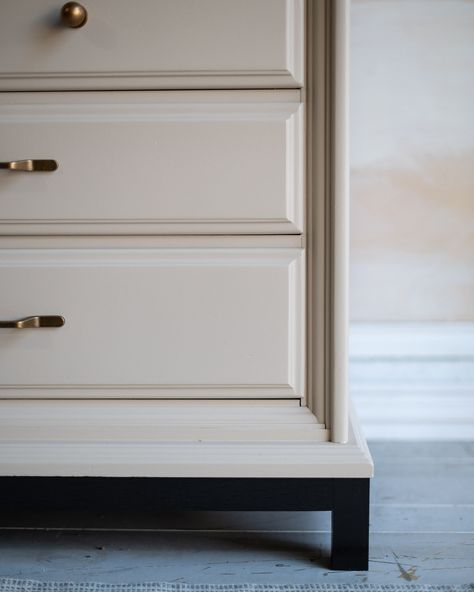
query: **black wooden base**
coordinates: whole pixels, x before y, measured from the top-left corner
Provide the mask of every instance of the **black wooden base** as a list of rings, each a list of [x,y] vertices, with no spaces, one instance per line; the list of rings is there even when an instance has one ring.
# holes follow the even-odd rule
[[[189,510],[212,511],[332,511],[332,545],[331,568],[335,570],[368,570],[369,496],[370,480],[365,478],[357,479],[332,478],[310,479],[288,478],[132,478],[74,477],[0,477],[0,524],[13,526],[13,515],[19,511],[30,514],[55,511],[85,511],[93,509],[99,511],[123,511],[138,508],[142,511],[180,511]]]

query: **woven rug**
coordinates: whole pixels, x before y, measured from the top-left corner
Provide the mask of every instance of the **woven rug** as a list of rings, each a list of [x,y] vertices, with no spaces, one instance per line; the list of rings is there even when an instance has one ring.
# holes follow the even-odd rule
[[[474,584],[462,585],[439,585],[405,584],[324,584],[282,585],[240,584],[193,584],[156,583],[126,584],[61,582],[43,582],[32,580],[0,579],[0,592],[474,592]]]

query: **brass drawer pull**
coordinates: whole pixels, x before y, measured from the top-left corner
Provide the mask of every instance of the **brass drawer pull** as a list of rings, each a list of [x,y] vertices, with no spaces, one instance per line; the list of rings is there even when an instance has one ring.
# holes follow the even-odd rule
[[[17,329],[32,328],[43,328],[60,327],[64,325],[65,321],[64,317],[57,315],[47,316],[41,316],[32,316],[17,320],[9,321],[0,321],[0,328],[13,328]]]
[[[87,21],[88,15],[86,8],[80,4],[76,2],[71,2],[65,3],[61,10],[61,20],[62,24],[68,27],[73,28],[79,28],[85,25]]]
[[[49,159],[26,159],[28,160],[23,160],[4,162],[0,162],[0,169],[6,169],[11,171],[32,172],[46,172],[58,170],[58,165],[57,161]]]

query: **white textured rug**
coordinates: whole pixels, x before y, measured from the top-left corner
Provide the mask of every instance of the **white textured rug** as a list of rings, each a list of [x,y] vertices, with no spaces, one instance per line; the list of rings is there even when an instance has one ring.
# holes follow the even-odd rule
[[[125,584],[66,582],[42,582],[34,580],[0,579],[0,592],[474,592],[474,584],[462,585],[434,585],[412,584],[308,584],[298,585],[226,584],[221,585],[213,584],[193,584],[157,583]]]

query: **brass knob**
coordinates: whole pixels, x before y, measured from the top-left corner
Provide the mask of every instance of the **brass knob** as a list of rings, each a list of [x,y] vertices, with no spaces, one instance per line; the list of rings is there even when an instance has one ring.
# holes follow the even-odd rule
[[[88,15],[86,8],[80,4],[72,1],[65,3],[61,10],[61,20],[62,24],[68,27],[73,28],[79,28],[85,25],[87,21]]]

